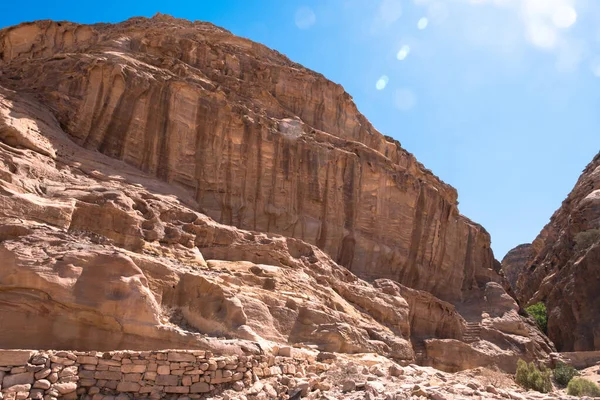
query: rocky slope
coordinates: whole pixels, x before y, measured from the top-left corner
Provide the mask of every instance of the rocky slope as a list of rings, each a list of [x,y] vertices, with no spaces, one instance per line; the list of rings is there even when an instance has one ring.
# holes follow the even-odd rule
[[[429,172],[397,143],[374,130],[341,87],[273,51],[206,23],[194,23],[160,15],[151,19],[135,18],[120,24],[81,25],[43,21],[0,30],[0,320],[0,342],[6,347],[90,350],[182,348],[212,349],[221,352],[266,351],[277,342],[335,352],[354,353],[374,352],[404,362],[416,360],[451,371],[493,363],[512,371],[517,358],[542,358],[553,348],[531,323],[518,315],[518,306],[502,289],[486,231],[457,212],[456,191]]]
[[[585,169],[571,192],[560,208],[555,212],[550,221],[531,245],[522,245],[511,251],[502,262],[502,266],[507,276],[512,277],[518,275],[514,289],[519,299],[525,304],[531,304],[541,301],[545,302],[548,312],[548,335],[554,342],[559,350],[570,351],[600,350],[600,298],[598,294],[600,287],[600,152]]]

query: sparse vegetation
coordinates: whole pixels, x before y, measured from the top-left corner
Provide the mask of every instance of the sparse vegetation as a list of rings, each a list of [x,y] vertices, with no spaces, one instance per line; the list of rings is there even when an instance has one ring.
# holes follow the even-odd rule
[[[512,376],[499,370],[497,367],[492,367],[488,368],[481,368],[481,380],[483,384],[487,386],[489,385],[493,386],[497,388],[505,388],[510,387],[514,384],[514,380]]]
[[[553,375],[556,382],[562,386],[566,386],[574,377],[579,375],[579,372],[573,367],[562,362],[559,362],[556,367],[553,371]]]
[[[525,308],[527,313],[532,316],[535,320],[538,326],[542,332],[547,333],[547,310],[545,304],[540,302]]]
[[[515,377],[517,383],[524,388],[533,390],[544,393],[552,392],[551,371],[543,366],[539,369],[535,366],[533,362],[529,363],[529,364],[520,359],[517,364],[517,371]]]
[[[600,397],[600,387],[593,382],[586,380],[582,378],[573,378],[569,383],[567,389],[567,394],[569,395],[581,397],[584,396],[596,397]]]
[[[590,229],[585,231],[579,232],[575,237],[575,251],[580,252],[578,251],[584,250],[591,246],[596,242],[600,241],[600,229]]]

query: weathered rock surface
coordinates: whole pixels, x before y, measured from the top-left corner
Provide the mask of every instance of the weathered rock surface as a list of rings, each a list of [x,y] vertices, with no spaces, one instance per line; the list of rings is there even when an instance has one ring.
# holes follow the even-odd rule
[[[515,292],[517,289],[517,282],[520,276],[526,272],[525,270],[528,262],[535,253],[531,244],[521,244],[508,252],[504,257],[501,262],[503,272],[510,285],[511,289]]]
[[[91,350],[188,348],[217,350],[221,353],[260,352],[282,343],[341,353],[377,353],[401,361],[418,360],[443,367],[454,353],[429,358],[424,340],[451,340],[485,349],[485,364],[497,353],[528,359],[545,357],[552,348],[534,327],[519,317],[513,300],[502,289],[486,231],[458,213],[455,190],[435,177],[402,148],[373,129],[341,88],[273,51],[210,25],[159,16],[151,19],[135,18],[118,25],[38,22],[0,30],[0,329],[2,347]],[[456,363],[447,369],[456,370],[474,365]]]
[[[197,203],[200,210],[218,222],[248,230],[277,233],[316,245],[355,274],[365,279],[388,278],[416,289],[425,290],[446,301],[459,300],[481,283],[494,278],[490,237],[484,229],[458,213],[456,189],[440,181],[397,142],[378,133],[359,112],[344,88],[264,47],[206,23],[194,23],[160,15],[152,19],[134,18],[118,25],[99,24],[90,26],[46,21],[6,28],[0,35],[4,86],[33,92],[50,107],[63,128],[79,146],[102,152],[183,189]],[[125,234],[121,240],[134,247]]]
[[[516,271],[521,271],[515,287],[516,294],[523,304],[531,304],[541,301],[545,302],[548,312],[548,335],[560,351],[575,351],[600,350],[600,298],[598,294],[600,290],[600,152],[585,169],[571,192],[529,248],[519,247],[517,251],[511,251],[503,261],[503,268],[509,276]]]
[[[317,248],[295,239],[244,231],[219,224],[183,205],[173,194],[176,189],[147,177],[122,163],[78,146],[70,141],[51,114],[38,103],[22,99],[14,92],[0,88],[0,117],[14,141],[4,140],[0,145],[0,201],[3,205],[0,212],[0,317],[2,324],[0,339],[4,347],[98,349],[102,350],[126,348],[151,349],[170,347],[203,348],[213,345],[202,334],[295,343],[309,341],[331,351],[382,352],[400,359],[413,359],[409,339],[408,305],[403,298],[382,293],[333,262]],[[363,293],[359,309],[339,293]],[[47,148],[65,155],[57,159],[38,152],[38,148]],[[378,309],[379,304],[390,304],[385,314]],[[31,147],[6,143],[24,143],[27,138]]]

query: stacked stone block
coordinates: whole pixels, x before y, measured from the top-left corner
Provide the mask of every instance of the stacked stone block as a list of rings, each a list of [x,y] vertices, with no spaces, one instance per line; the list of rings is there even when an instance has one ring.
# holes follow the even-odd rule
[[[59,398],[70,399],[77,399],[78,378],[79,369],[76,364],[77,356],[70,352],[61,351],[50,353],[38,353],[31,351],[17,350],[15,351],[0,351],[0,398],[15,400],[36,399],[34,400]]]
[[[300,377],[305,375],[304,361],[264,355],[215,356],[209,351],[192,350],[152,351],[118,351],[101,353],[97,352],[55,351],[40,352],[25,350],[0,350],[0,399],[38,400],[67,399],[84,399],[103,400],[134,398],[202,398],[226,389],[241,391],[259,378],[283,375]]]

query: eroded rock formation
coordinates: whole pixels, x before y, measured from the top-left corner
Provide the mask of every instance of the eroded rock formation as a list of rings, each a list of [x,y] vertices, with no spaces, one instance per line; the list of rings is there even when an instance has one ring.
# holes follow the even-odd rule
[[[531,359],[545,356],[552,348],[530,322],[518,316],[516,303],[502,289],[486,231],[457,212],[456,190],[437,179],[396,142],[379,134],[357,110],[349,95],[339,86],[271,50],[206,23],[192,23],[160,15],[151,19],[135,18],[120,24],[81,25],[43,21],[0,30],[0,321],[0,342],[6,347],[90,350],[184,348],[214,349],[230,353],[268,350],[275,343],[288,343],[329,352],[359,353],[373,352],[401,361],[417,360],[452,370],[488,364],[495,354]],[[475,361],[448,363],[447,354],[427,354],[440,340],[451,340],[486,354]]]
[[[502,266],[502,270],[513,291],[517,290],[517,282],[519,278],[525,271],[526,266],[529,260],[534,254],[531,244],[521,244],[508,252],[502,260],[501,264]]]
[[[585,169],[571,192],[535,240],[528,248],[526,256],[519,250],[510,252],[503,261],[503,267],[509,276],[516,270],[519,274],[515,289],[517,295],[524,304],[532,304],[541,301],[545,303],[548,311],[548,335],[560,351],[600,350],[600,273],[600,152]],[[527,249],[519,245],[520,249]]]
[[[458,213],[456,189],[442,182],[395,142],[377,132],[358,110],[343,88],[262,45],[237,37],[208,23],[191,23],[162,15],[151,19],[135,18],[118,25],[86,26],[68,23],[40,22],[4,30],[0,42],[4,83],[12,89],[33,91],[50,106],[64,130],[82,147],[99,151],[181,188],[194,198],[202,212],[221,223],[255,231],[276,233],[314,244],[357,275],[365,279],[389,278],[414,288],[427,291],[444,300],[461,300],[467,291],[490,279],[494,260],[487,231]]]

